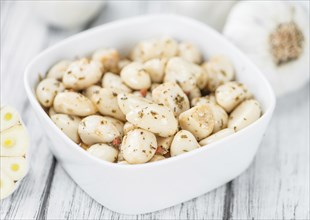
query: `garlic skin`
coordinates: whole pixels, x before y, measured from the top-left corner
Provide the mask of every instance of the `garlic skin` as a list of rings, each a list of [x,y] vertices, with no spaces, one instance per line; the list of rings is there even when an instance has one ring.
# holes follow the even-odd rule
[[[281,1],[242,1],[235,5],[228,17],[227,22],[223,30],[224,35],[229,39],[237,46],[255,63],[270,82],[277,96],[281,96],[294,91],[305,85],[309,80],[309,24],[308,15],[305,9],[297,3]]]

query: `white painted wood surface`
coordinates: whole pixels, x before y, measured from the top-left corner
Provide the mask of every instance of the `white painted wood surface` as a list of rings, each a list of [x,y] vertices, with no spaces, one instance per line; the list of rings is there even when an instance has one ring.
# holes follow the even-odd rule
[[[149,214],[134,216],[122,215],[111,211],[100,205],[83,192],[71,179],[53,157],[48,149],[49,142],[45,137],[39,123],[27,101],[23,87],[23,71],[28,62],[39,52],[58,41],[79,31],[62,31],[47,26],[33,15],[30,10],[28,2],[21,2],[1,1],[1,104],[10,104],[16,107],[21,113],[22,117],[30,131],[31,139],[31,169],[29,175],[23,180],[19,189],[9,198],[1,201],[0,219],[309,219],[309,124],[309,85],[294,94],[279,99],[274,115],[254,162],[248,170],[230,183],[198,198],[164,210]],[[163,12],[174,11],[165,2],[123,1],[112,1],[104,8],[100,16],[84,28],[96,26],[111,20],[151,12]]]

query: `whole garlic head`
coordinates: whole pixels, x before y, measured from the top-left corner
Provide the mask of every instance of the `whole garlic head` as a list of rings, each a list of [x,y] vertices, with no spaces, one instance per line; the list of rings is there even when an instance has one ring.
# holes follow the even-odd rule
[[[282,1],[242,1],[234,6],[227,20],[223,33],[244,52],[253,60],[265,75],[272,85],[277,95],[280,96],[298,89],[304,85],[309,81],[309,24],[308,15],[305,9],[295,3]]]

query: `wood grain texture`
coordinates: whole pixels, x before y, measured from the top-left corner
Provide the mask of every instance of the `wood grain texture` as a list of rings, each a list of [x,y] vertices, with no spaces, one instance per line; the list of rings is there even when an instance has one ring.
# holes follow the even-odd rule
[[[48,149],[49,142],[40,129],[40,125],[28,103],[23,86],[23,72],[27,64],[34,56],[47,47],[81,30],[64,31],[46,26],[40,19],[36,19],[29,9],[29,3],[23,2],[1,1],[1,104],[7,103],[14,106],[18,109],[31,133],[31,169],[19,188],[10,198],[1,201],[0,219],[309,219],[309,88],[309,84],[301,90],[278,101],[274,116],[255,159],[250,168],[240,176],[231,182],[209,193],[192,200],[170,208],[156,212],[142,215],[122,215],[111,211],[100,205],[81,190],[72,180],[52,156]],[[153,13],[174,12],[173,4],[162,1],[111,1],[97,18],[85,25],[82,29],[89,28],[113,20],[146,13]]]

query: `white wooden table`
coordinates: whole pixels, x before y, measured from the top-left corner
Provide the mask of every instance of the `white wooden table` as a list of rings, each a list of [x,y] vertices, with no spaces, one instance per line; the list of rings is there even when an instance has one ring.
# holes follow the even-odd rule
[[[81,190],[71,179],[53,157],[48,148],[49,142],[45,137],[38,121],[28,103],[23,86],[23,72],[28,62],[39,52],[58,41],[79,31],[62,31],[47,26],[33,15],[29,9],[27,2],[17,2],[1,1],[1,104],[11,104],[17,108],[29,129],[31,137],[31,170],[17,191],[9,198],[1,202],[1,219],[306,219],[310,219],[309,210],[309,85],[297,92],[286,97],[278,99],[277,106],[272,121],[262,142],[256,158],[250,168],[240,176],[231,182],[205,195],[173,207],[153,213],[135,216],[121,215],[107,209],[96,202]],[[161,2],[131,2],[127,1],[119,2],[114,1],[109,3],[102,11],[99,17],[82,29],[99,25],[111,20],[151,12],[163,12],[170,10]]]

